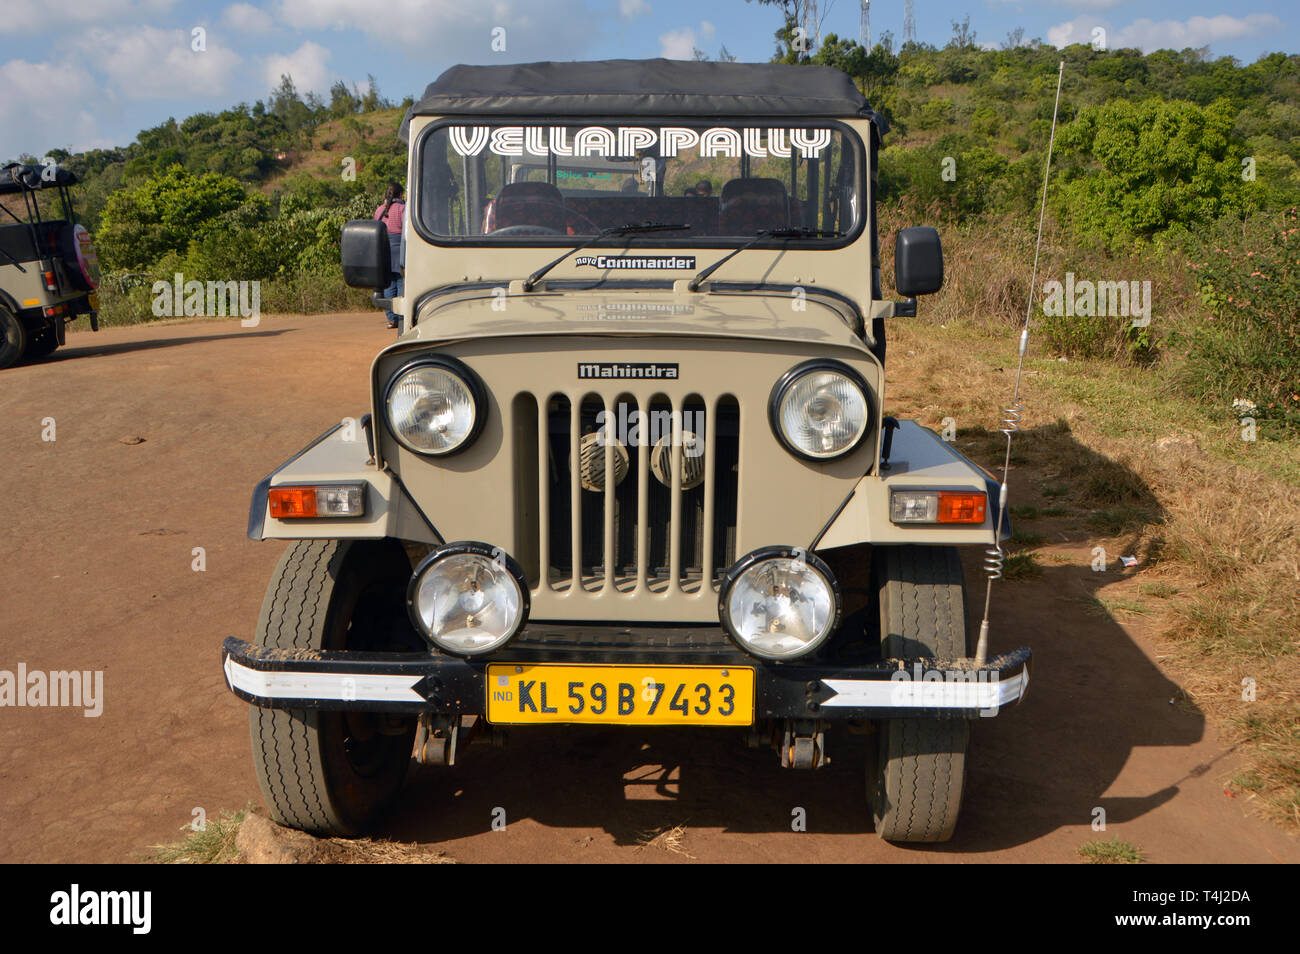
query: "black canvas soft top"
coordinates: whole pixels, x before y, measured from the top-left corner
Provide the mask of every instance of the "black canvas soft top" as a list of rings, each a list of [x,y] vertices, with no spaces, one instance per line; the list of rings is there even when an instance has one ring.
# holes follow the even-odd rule
[[[43,167],[33,164],[14,163],[0,166],[0,195],[12,194],[45,188],[52,188],[62,185],[72,185],[78,182],[77,176],[69,170],[57,168],[53,177],[48,179],[43,176]]]
[[[883,135],[888,127],[845,73],[827,66],[668,60],[663,59],[611,60],[581,62],[546,62],[493,66],[454,65],[426,88],[424,95],[408,109],[399,134],[407,142],[412,116],[535,116],[552,120],[573,116],[639,116],[671,118],[726,117],[802,118],[807,117],[870,118]]]

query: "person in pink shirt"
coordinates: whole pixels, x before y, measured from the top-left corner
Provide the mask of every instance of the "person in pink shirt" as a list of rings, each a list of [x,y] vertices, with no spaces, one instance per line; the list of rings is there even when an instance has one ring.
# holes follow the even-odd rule
[[[402,229],[405,207],[402,187],[396,182],[390,181],[386,189],[384,203],[377,208],[374,215],[375,220],[384,222],[388,232],[390,247],[390,258],[392,270],[392,280],[383,293],[384,297],[391,299],[402,295],[404,283],[400,263]],[[390,308],[386,313],[387,327],[395,329],[398,325],[398,317]]]

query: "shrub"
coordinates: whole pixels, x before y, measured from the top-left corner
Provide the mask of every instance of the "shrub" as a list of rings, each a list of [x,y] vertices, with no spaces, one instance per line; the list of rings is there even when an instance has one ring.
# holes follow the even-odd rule
[[[1257,406],[1256,417],[1278,421],[1289,427],[1300,427],[1300,309],[1300,214],[1295,207],[1279,214],[1257,214],[1244,221],[1224,220],[1205,238],[1189,268],[1196,274],[1200,296],[1209,316],[1186,337],[1187,359],[1180,377],[1181,386],[1190,394],[1228,409],[1234,401],[1248,401]]]

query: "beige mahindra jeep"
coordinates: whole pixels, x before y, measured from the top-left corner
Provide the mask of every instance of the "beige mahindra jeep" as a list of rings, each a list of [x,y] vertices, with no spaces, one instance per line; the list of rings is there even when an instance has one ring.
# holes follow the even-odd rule
[[[943,841],[953,833],[962,793],[969,721],[1020,700],[1029,681],[1028,649],[991,656],[968,632],[959,546],[994,547],[1008,534],[996,482],[924,427],[884,416],[885,326],[943,283],[938,233],[921,227],[899,233],[895,266],[901,302],[882,300],[874,211],[876,158],[885,126],[845,75],[827,68],[653,60],[453,68],[430,86],[403,123],[410,148],[401,335],[372,362],[370,413],[335,424],[256,487],[248,535],[290,541],[267,591],[254,642],[227,638],[222,657],[230,690],[250,704],[255,765],[267,803],[281,822],[315,832],[361,833],[393,802],[412,761],[453,765],[471,737],[557,724],[694,726],[776,749],[782,766],[809,769],[825,763],[829,730],[852,723],[871,737],[865,787],[878,835],[894,841]],[[345,226],[342,264],[349,283],[378,290],[389,283],[389,247],[381,222]]]

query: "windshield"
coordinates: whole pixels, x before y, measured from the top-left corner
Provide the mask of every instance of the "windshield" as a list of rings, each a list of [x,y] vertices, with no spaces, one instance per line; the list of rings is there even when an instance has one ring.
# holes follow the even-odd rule
[[[733,246],[763,230],[797,228],[855,234],[865,206],[858,139],[849,128],[834,124],[794,127],[730,124],[632,125],[632,120],[595,125],[447,124],[436,126],[424,137],[420,155],[418,218],[423,231],[436,240],[555,245],[558,239],[593,237],[605,229],[648,221],[686,224],[690,229],[655,238],[668,244]]]

